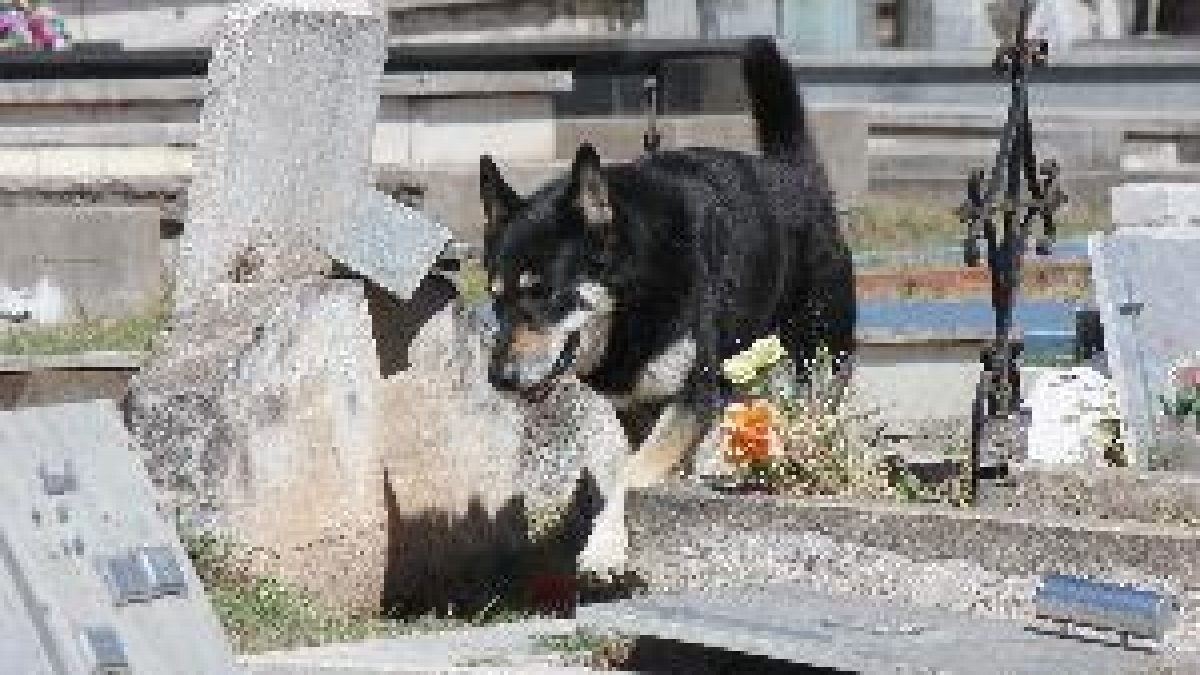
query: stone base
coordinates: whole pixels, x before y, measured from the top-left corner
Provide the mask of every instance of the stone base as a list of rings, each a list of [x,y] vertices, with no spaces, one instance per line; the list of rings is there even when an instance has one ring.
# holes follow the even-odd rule
[[[628,448],[614,413],[598,396],[577,383],[567,383],[537,408],[496,392],[485,378],[490,354],[490,330],[482,313],[454,302],[420,308],[431,316],[413,336],[401,371],[383,381],[377,432],[390,491],[391,545],[385,603],[412,611],[444,608],[447,601],[460,608],[480,605],[510,592],[530,572],[569,571],[591,529],[591,520],[614,483],[617,462]],[[529,513],[538,518],[548,511],[555,513],[553,526],[543,539],[529,532]]]
[[[385,545],[384,481],[372,432],[380,368],[361,285],[351,280],[315,280],[295,284],[217,285],[207,299],[179,318],[146,367],[133,380],[126,402],[128,423],[140,443],[153,479],[181,508],[217,514],[217,522],[234,539],[253,548],[255,570],[303,586],[331,605],[377,609],[382,592]]]

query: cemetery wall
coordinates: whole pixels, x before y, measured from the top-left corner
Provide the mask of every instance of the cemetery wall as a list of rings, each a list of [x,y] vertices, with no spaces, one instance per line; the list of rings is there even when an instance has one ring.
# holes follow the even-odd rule
[[[416,197],[420,206],[468,241],[478,241],[482,214],[477,200],[462,198],[477,191],[477,156],[483,152],[494,154],[519,188],[530,189],[563,167],[583,139],[599,144],[605,156],[623,160],[640,154],[645,122],[638,111],[637,87],[619,79],[531,72],[459,73],[388,74],[382,79],[380,109],[372,143],[374,171],[387,176],[385,190]],[[135,255],[147,280],[155,266],[172,266],[185,189],[190,173],[204,82],[197,79],[4,82],[0,90],[0,207],[98,203],[104,206],[148,206],[162,209],[163,246],[158,259]],[[880,54],[862,53],[839,61],[812,54],[795,60],[811,108],[809,122],[843,203],[849,207],[863,194],[913,198],[947,209],[960,203],[967,168],[988,163],[1002,118],[1004,87],[964,55],[906,53],[886,62]],[[1183,54],[1168,51],[1130,55],[1117,77],[1107,65],[1124,55],[1082,50],[1040,75],[1033,92],[1039,152],[1062,160],[1072,207],[1108,207],[1108,188],[1125,180],[1188,180],[1196,177],[1192,162],[1200,149],[1200,122],[1194,88],[1178,87],[1179,80],[1198,76]],[[741,149],[752,148],[751,127],[727,67],[679,65],[673,72],[661,126],[667,148],[705,142]],[[91,290],[95,297],[81,301],[93,315],[116,295]],[[65,270],[51,270],[54,287],[70,287]],[[74,216],[64,209],[55,216],[60,231]]]
[[[28,322],[51,324],[102,318],[113,318],[152,311],[164,294],[164,270],[159,243],[161,214],[159,209],[143,207],[79,206],[64,208],[37,206],[0,207],[0,221],[3,225],[5,245],[0,252],[0,311],[11,313],[28,312]]]

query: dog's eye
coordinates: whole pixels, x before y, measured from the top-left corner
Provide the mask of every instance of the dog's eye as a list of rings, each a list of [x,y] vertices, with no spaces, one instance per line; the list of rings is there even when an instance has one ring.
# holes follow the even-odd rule
[[[533,290],[541,286],[541,279],[536,275],[530,272],[523,272],[518,279],[518,287],[523,290]]]
[[[494,279],[491,283],[490,287],[490,291],[492,295],[497,296],[503,295],[505,287],[501,279]]]

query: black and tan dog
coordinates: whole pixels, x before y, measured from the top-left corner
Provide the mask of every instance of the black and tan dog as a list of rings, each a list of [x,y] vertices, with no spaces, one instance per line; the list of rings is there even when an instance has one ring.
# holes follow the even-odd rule
[[[826,176],[807,134],[803,107],[790,69],[770,39],[754,39],[744,60],[743,69],[762,155],[706,148],[653,152],[630,164],[602,166],[594,147],[582,145],[569,172],[526,198],[509,188],[490,157],[481,158],[481,194],[487,217],[485,260],[500,332],[489,375],[494,387],[535,397],[569,373],[613,400],[625,421],[655,419],[649,430],[631,432],[640,448],[629,460],[620,489],[649,485],[666,478],[710,429],[722,393],[721,362],[760,338],[776,333],[794,356],[808,359],[822,343],[840,357],[837,366],[846,374],[853,345],[855,306],[851,254],[841,233]],[[601,515],[596,527],[620,527],[619,503]]]

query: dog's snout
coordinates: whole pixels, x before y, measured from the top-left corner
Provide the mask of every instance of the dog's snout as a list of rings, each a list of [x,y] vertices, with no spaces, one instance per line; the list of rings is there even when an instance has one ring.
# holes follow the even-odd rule
[[[518,368],[513,364],[497,359],[490,364],[489,371],[489,382],[495,388],[502,391],[516,391],[519,387],[520,381]]]

